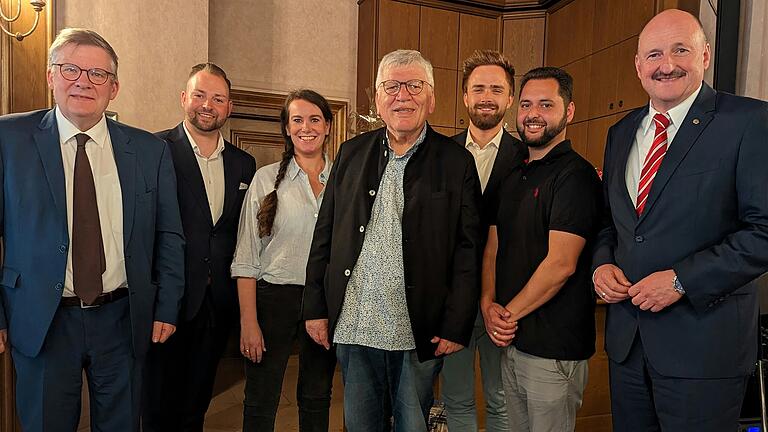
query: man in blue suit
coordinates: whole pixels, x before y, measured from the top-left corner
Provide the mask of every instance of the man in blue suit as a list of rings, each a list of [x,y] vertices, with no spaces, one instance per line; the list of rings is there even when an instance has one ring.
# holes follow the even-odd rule
[[[55,109],[0,117],[0,223],[5,255],[0,280],[0,353],[10,346],[17,374],[16,408],[24,431],[74,431],[78,426],[83,369],[88,379],[92,431],[137,431],[142,362],[151,340],[162,344],[174,331],[184,283],[183,237],[176,194],[176,180],[168,145],[147,132],[106,119],[103,112],[118,93],[117,57],[110,44],[92,30],[64,29],[50,47],[47,80],[56,101]]]
[[[710,49],[699,22],[689,13],[668,9],[652,19],[641,32],[635,62],[638,76],[650,99],[650,105],[632,112],[609,130],[604,163],[604,193],[607,212],[594,257],[594,291],[607,302],[606,347],[609,358],[614,431],[735,431],[747,380],[757,358],[758,301],[755,279],[768,270],[768,144],[768,103],[715,91],[701,80],[710,62]]]

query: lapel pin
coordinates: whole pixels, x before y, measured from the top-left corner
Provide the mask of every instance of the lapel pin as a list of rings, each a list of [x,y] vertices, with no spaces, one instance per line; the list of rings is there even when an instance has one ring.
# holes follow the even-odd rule
[[[694,118],[692,121],[692,122],[694,125],[698,125],[700,122],[701,121],[697,118]]]

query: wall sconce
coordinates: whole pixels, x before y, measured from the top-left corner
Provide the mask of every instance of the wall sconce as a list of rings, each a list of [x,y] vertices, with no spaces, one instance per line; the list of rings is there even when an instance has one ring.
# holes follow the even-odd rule
[[[17,32],[15,33],[10,32],[11,23],[19,19],[22,9],[21,0],[17,0],[17,13],[12,17],[8,17],[3,13],[1,3],[0,6],[0,16],[4,22],[8,22],[8,31],[1,21],[0,24],[0,29],[9,36],[14,37],[19,41],[21,41],[26,37],[33,33],[37,27],[42,9],[46,6],[46,2],[42,0],[30,0],[29,2],[35,12],[35,20],[30,30],[24,33]]]

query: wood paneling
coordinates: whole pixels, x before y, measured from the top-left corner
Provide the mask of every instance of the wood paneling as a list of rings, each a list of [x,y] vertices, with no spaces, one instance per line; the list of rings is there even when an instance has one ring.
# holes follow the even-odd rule
[[[461,76],[457,77],[455,105],[455,114],[456,118],[455,123],[455,127],[461,129],[466,129],[469,125],[469,119],[466,107],[463,101],[463,94],[464,94],[461,80]]]
[[[607,133],[609,128],[626,114],[616,114],[595,119],[589,121],[588,131],[587,156],[587,160],[593,164],[597,168],[602,169]]]
[[[547,22],[547,28],[552,30],[547,30],[546,43],[546,64],[552,66],[562,66],[592,53],[592,45],[593,19],[595,4],[595,0],[575,0],[570,3],[548,15]]]
[[[367,113],[369,108],[369,99],[365,90],[374,86],[377,62],[375,51],[377,44],[375,37],[375,26],[369,24],[375,20],[376,10],[376,2],[371,0],[360,3],[358,13],[358,41],[357,78],[356,111],[360,113]]]
[[[616,95],[618,107],[617,111],[624,111],[644,105],[648,102],[648,96],[643,88],[637,75],[634,60],[637,50],[638,37],[633,37],[622,42],[616,46],[616,60],[617,86]]]
[[[544,54],[545,26],[546,18],[543,16],[538,18],[514,19],[505,19],[503,22],[503,32],[502,51],[506,58],[510,60],[514,65],[517,75],[522,75],[532,68],[543,66]]]
[[[576,123],[572,123],[567,126],[566,132],[566,136],[571,142],[573,149],[586,159],[587,155],[586,152],[588,140],[588,122],[583,121]]]
[[[419,40],[420,6],[399,2],[392,0],[380,0],[379,9],[379,29],[387,29],[377,33],[377,63],[385,54],[398,49],[419,49]]]
[[[563,68],[573,77],[573,101],[575,106],[574,123],[589,119],[592,80],[591,61],[591,56],[581,59],[569,64]]]
[[[440,126],[453,128],[455,123],[456,106],[453,102],[457,97],[457,71],[453,70],[434,68],[435,87],[434,91],[436,100],[435,110],[433,114],[428,117],[430,124]]]
[[[489,18],[465,14],[461,14],[459,28],[459,40],[458,59],[456,69],[461,71],[461,63],[476,50],[481,49],[498,49],[499,41],[498,35],[499,19]]]
[[[589,118],[593,118],[611,114],[615,109],[615,100],[617,81],[618,77],[616,68],[617,58],[617,49],[613,46],[595,53],[591,57],[591,66],[590,81],[595,85],[590,85]],[[621,77],[624,79],[631,79],[631,77]]]
[[[451,69],[455,69],[458,61],[459,19],[459,13],[444,10],[426,7],[421,7],[419,49],[424,57],[430,61],[435,68]]]

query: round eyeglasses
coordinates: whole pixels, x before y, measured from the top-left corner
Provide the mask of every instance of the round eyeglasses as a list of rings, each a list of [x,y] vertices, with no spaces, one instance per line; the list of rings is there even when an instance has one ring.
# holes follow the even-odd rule
[[[76,81],[79,79],[83,72],[85,72],[90,82],[95,85],[99,85],[103,84],[108,80],[110,76],[116,77],[116,75],[103,69],[99,68],[84,69],[74,64],[68,63],[51,65],[56,66],[60,67],[60,72],[63,78],[69,81]]]
[[[395,80],[385,80],[379,84],[383,89],[386,94],[394,96],[398,94],[402,85],[404,85],[408,93],[412,95],[417,95],[422,92],[425,84],[432,85],[427,82],[419,79],[414,79],[403,82]]]

